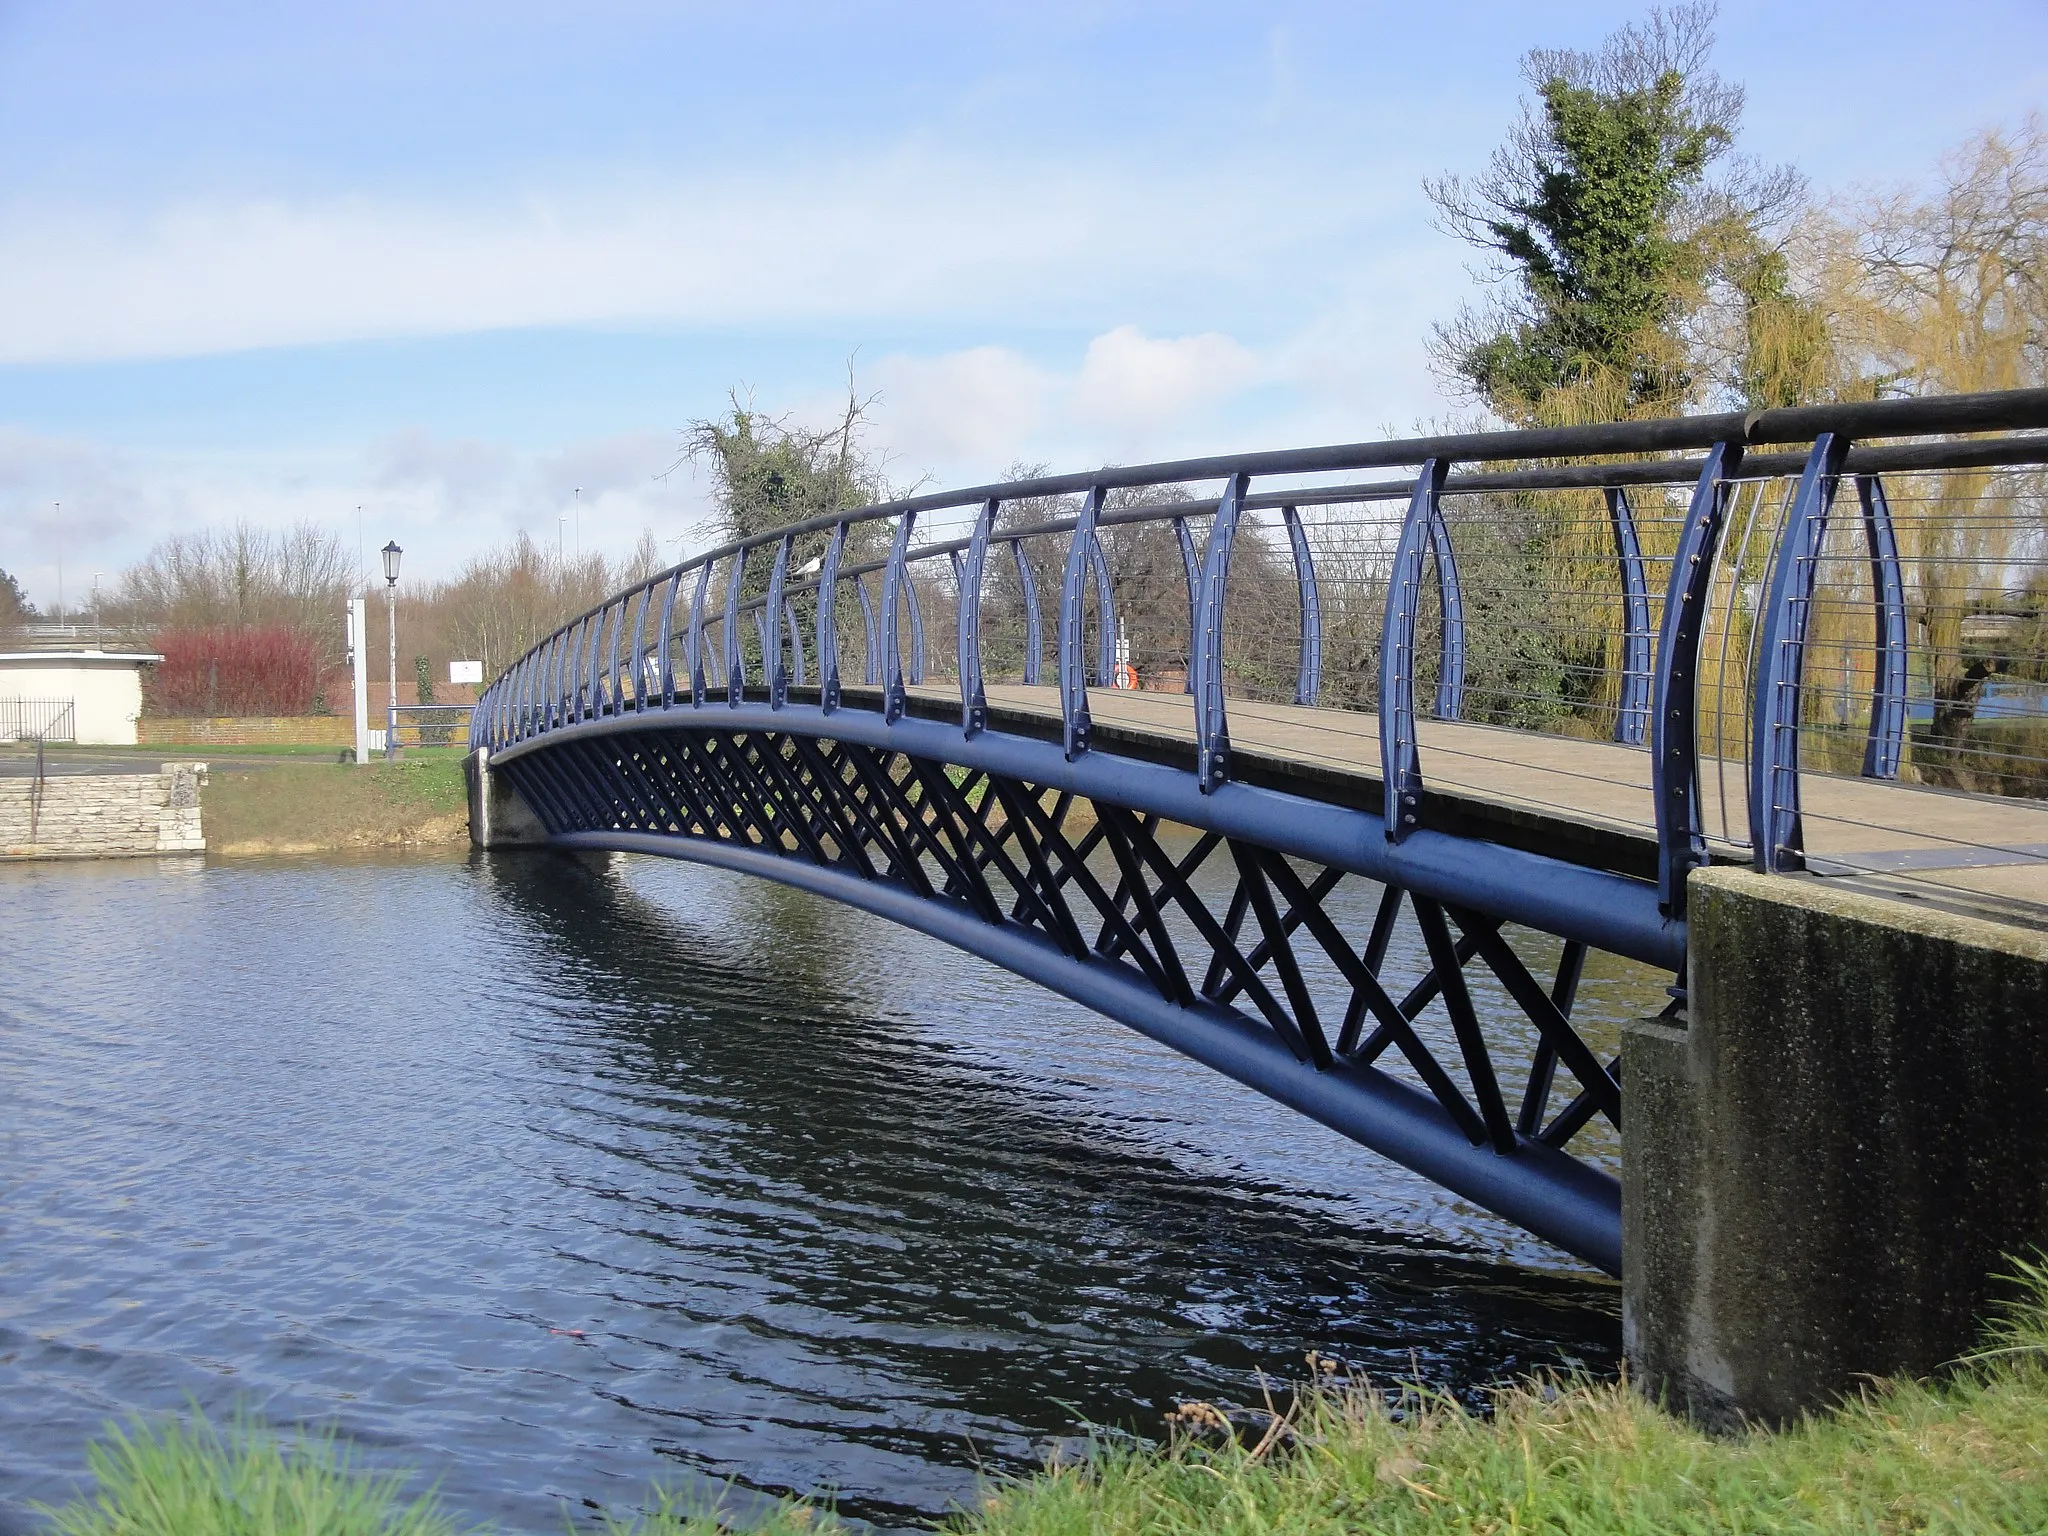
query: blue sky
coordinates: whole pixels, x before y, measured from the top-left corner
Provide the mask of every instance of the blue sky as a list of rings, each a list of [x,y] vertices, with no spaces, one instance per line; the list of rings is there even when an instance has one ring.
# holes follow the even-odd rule
[[[395,535],[429,576],[521,527],[549,539],[579,503],[583,545],[621,551],[647,526],[680,555],[698,541],[704,488],[687,467],[671,475],[678,429],[745,385],[765,409],[828,410],[851,356],[897,479],[986,480],[1019,459],[1064,466],[1377,435],[1447,413],[1422,351],[1428,328],[1473,293],[1463,249],[1430,227],[1423,176],[1479,168],[1517,112],[1519,56],[1530,46],[1592,46],[1635,5],[700,5],[0,3],[0,561],[49,606],[61,543],[69,599],[179,527],[316,518],[373,549]],[[2048,6],[1971,0],[1880,4],[1725,4],[1718,66],[1749,89],[1744,150],[1800,166],[1821,191],[1926,179],[1944,149],[2048,102]]]

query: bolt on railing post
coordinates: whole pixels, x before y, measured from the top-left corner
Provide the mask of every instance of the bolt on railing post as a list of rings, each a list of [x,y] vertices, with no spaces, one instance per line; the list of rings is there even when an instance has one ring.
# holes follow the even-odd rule
[[[1189,615],[1190,639],[1183,692],[1191,696],[1194,692],[1194,653],[1196,646],[1199,577],[1197,559],[1192,536],[1184,516],[1175,516],[1171,522],[1182,561]]]
[[[1707,852],[1698,799],[1698,679],[1702,645],[1708,620],[1714,569],[1732,480],[1739,473],[1744,450],[1739,442],[1722,442],[1710,449],[1697,481],[1672,559],[1656,654],[1651,700],[1652,796],[1658,846],[1659,909],[1674,918],[1684,913],[1686,879],[1691,869],[1706,863]]]
[[[707,690],[705,666],[705,610],[708,599],[708,587],[712,571],[711,562],[707,559],[699,568],[697,580],[694,585],[688,621],[685,658],[690,680],[692,707],[701,707],[705,701]]]
[[[1901,766],[1906,730],[1908,671],[1907,626],[1903,580],[1894,524],[1881,480],[1873,474],[1857,477],[1875,603],[1876,645],[1870,720],[1862,769],[1863,777],[1895,780]]]
[[[728,706],[736,708],[743,704],[745,682],[743,648],[739,618],[744,574],[748,551],[744,546],[734,551],[731,557],[725,601],[722,637],[725,663]]]
[[[1206,794],[1222,784],[1228,775],[1230,752],[1224,694],[1223,633],[1229,564],[1250,476],[1239,471],[1228,479],[1212,521],[1199,582],[1193,620],[1191,667],[1196,727],[1198,788]]]
[[[1319,692],[1321,656],[1321,620],[1317,577],[1305,527],[1296,506],[1289,504],[1282,507],[1283,520],[1288,533],[1295,567],[1300,624],[1297,680],[1294,701],[1297,706],[1314,706]]]
[[[1071,538],[1062,583],[1057,656],[1065,753],[1069,761],[1089,751],[1092,724],[1087,697],[1086,659],[1083,628],[1083,591],[1094,543],[1096,524],[1103,501],[1102,488],[1093,486],[1086,494]]]
[[[1621,687],[1618,696],[1614,740],[1625,745],[1642,745],[1647,730],[1652,667],[1650,616],[1643,559],[1633,509],[1625,490],[1616,486],[1605,491],[1605,499],[1617,560],[1623,599],[1624,626]]]
[[[1449,467],[1447,459],[1430,459],[1420,467],[1391,564],[1383,623],[1378,723],[1383,784],[1383,811],[1386,839],[1399,843],[1419,825],[1423,784],[1420,772],[1414,694],[1416,628],[1420,609],[1421,575],[1425,549],[1436,545],[1437,505]],[[1438,561],[1439,580],[1445,566]]]
[[[1762,616],[1753,699],[1749,801],[1753,862],[1759,872],[1780,872],[1802,868],[1803,834],[1799,755],[1804,660],[1822,544],[1849,440],[1845,434],[1824,433],[1817,439],[1803,471],[1773,558],[1768,603]]]
[[[1025,618],[1025,633],[1023,663],[1023,683],[1027,686],[1037,686],[1041,680],[1043,650],[1042,619],[1035,574],[1023,550],[1021,539],[1010,539],[1009,545],[1019,580]]]
[[[882,685],[884,689],[884,719],[891,723],[901,718],[907,701],[901,647],[898,634],[898,606],[902,590],[907,581],[907,550],[915,520],[915,512],[905,511],[899,515],[884,573],[883,592],[879,622],[882,633]]]
[[[820,680],[820,704],[822,712],[831,713],[840,706],[841,686],[836,629],[837,586],[848,525],[842,520],[835,525],[822,562],[818,590],[818,610],[816,622],[816,643]]]
[[[793,545],[793,535],[785,533],[777,544],[761,614],[763,619],[761,640],[764,672],[768,681],[770,710],[780,710],[786,703],[790,676],[782,656],[782,636],[784,593],[789,558]]]
[[[959,590],[957,649],[959,665],[963,732],[971,737],[987,727],[987,704],[980,652],[980,600],[987,552],[999,503],[993,497],[983,504],[975,521],[964,562],[956,555],[956,578]]]

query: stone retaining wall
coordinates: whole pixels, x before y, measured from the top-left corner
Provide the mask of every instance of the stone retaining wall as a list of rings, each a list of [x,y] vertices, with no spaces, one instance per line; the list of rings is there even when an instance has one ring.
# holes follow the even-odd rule
[[[164,763],[161,773],[0,778],[0,858],[118,857],[204,851],[199,794],[207,770],[204,762]]]

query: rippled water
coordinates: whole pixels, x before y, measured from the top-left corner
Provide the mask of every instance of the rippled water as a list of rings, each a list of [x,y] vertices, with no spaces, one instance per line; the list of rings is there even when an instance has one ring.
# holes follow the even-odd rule
[[[1557,1361],[1607,1369],[1618,1347],[1615,1290],[1516,1232],[1295,1115],[1034,987],[881,921],[756,881],[664,861],[524,855],[399,862],[134,863],[0,868],[0,1530],[33,1529],[29,1506],[76,1489],[87,1442],[108,1417],[185,1405],[339,1426],[377,1464],[420,1468],[464,1519],[551,1533],[587,1509],[638,1507],[655,1481],[709,1497],[719,1488],[835,1493],[843,1510],[889,1525],[937,1514],[1091,1423],[1156,1432],[1162,1412],[1186,1396],[1257,1401],[1261,1376],[1297,1375],[1306,1350],[1466,1389]],[[1654,1004],[1654,979],[1620,966],[1588,976],[1581,1012],[1610,1020]]]

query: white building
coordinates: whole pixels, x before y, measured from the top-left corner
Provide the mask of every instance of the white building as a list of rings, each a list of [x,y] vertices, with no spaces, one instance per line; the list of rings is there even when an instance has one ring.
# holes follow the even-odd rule
[[[162,656],[85,650],[0,653],[0,742],[42,736],[49,740],[99,745],[135,745],[138,740],[138,724],[142,711],[142,668],[161,662]]]

